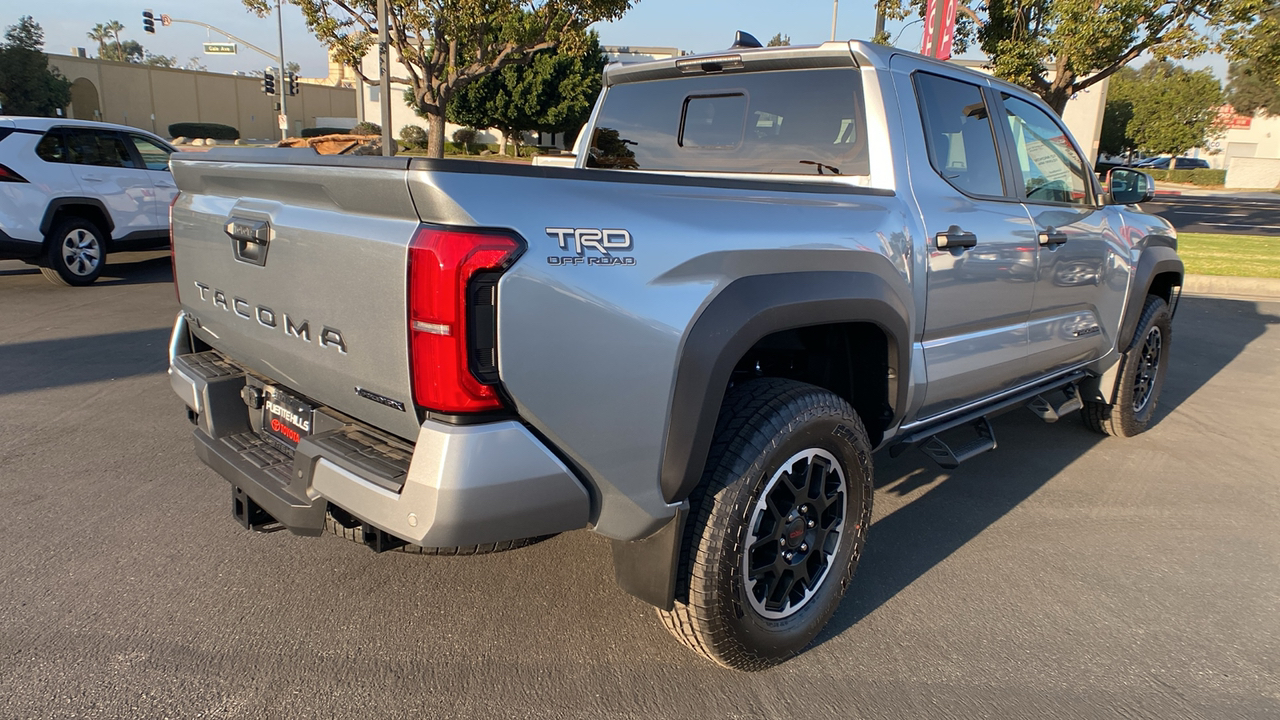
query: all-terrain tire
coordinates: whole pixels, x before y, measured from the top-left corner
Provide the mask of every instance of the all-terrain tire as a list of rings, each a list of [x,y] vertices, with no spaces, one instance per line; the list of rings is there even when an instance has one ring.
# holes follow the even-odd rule
[[[83,218],[71,217],[57,223],[46,237],[45,252],[40,268],[45,278],[58,285],[71,286],[89,285],[98,279],[105,265],[106,233],[95,224]]]
[[[457,547],[426,547],[410,544],[399,547],[395,551],[410,554],[437,556],[468,556],[492,554],[521,548],[536,544],[555,536],[555,534],[529,538],[525,538],[481,545]],[[325,530],[331,534],[353,542],[364,544],[362,526],[358,524],[349,527],[340,522],[331,514],[327,514],[325,520]]]
[[[845,400],[826,390],[796,381],[764,378],[732,387],[722,405],[704,474],[690,501],[674,609],[658,611],[665,626],[683,644],[716,664],[743,671],[763,670],[802,652],[829,620],[847,589],[865,543],[872,507],[871,447],[860,419]],[[780,558],[789,552],[802,559],[797,565],[808,575],[818,563],[820,572],[809,581],[789,586],[785,572],[758,568],[783,566],[793,560]],[[805,532],[821,532],[838,512],[841,519],[837,534],[809,535]],[[814,512],[804,498],[820,497],[826,509]],[[816,478],[817,494],[794,483],[812,482],[799,477]],[[842,492],[832,492],[838,478]],[[781,601],[773,592],[782,589]],[[806,537],[813,546],[801,545]]]
[[[1171,315],[1167,303],[1159,296],[1149,295],[1146,300],[1133,340],[1122,359],[1115,399],[1113,404],[1085,400],[1081,415],[1087,428],[1102,434],[1123,437],[1131,437],[1142,433],[1149,427],[1154,414],[1167,370],[1171,345]]]

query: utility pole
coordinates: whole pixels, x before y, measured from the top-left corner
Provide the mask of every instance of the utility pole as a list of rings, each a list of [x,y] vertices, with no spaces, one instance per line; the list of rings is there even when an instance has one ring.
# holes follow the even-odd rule
[[[281,0],[276,0],[278,25],[280,76],[278,86],[279,108],[279,114],[281,129],[281,140],[288,138],[288,117],[286,103],[288,81],[286,77],[286,63],[283,40],[283,28]]]
[[[379,91],[382,133],[382,156],[394,156],[396,148],[392,141],[391,124],[391,99],[389,55],[388,0],[378,0],[377,7],[379,74]]]
[[[838,0],[833,0],[833,9],[831,33],[831,40],[836,41],[836,29],[838,10]]]

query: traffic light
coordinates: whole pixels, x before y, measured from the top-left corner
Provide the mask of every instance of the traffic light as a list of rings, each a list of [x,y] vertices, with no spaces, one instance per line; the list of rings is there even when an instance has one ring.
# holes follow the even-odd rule
[[[274,68],[267,68],[264,72],[263,78],[261,82],[262,91],[268,95],[276,95],[276,90],[275,82],[276,80],[274,73],[273,75]]]
[[[148,9],[143,11],[143,28],[145,32],[153,34],[156,32],[155,27],[155,17],[152,11]]]
[[[288,94],[292,96],[299,94],[299,83],[296,73],[291,72],[287,74],[288,86]]]

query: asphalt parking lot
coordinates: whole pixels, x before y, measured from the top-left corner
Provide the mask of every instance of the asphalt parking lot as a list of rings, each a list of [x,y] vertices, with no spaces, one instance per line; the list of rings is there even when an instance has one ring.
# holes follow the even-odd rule
[[[878,454],[875,519],[864,561],[836,618],[806,654],[764,674],[746,675],[714,668],[686,652],[662,629],[652,610],[614,587],[608,543],[588,532],[569,533],[524,550],[481,558],[428,558],[371,552],[339,539],[249,534],[231,520],[228,485],[193,456],[186,418],[165,377],[167,335],[176,307],[167,254],[114,256],[101,281],[86,289],[57,288],[19,262],[0,262],[0,500],[9,529],[0,548],[0,717],[810,718],[1036,717],[1247,718],[1280,717],[1280,443],[1280,303],[1186,297],[1175,319],[1172,366],[1153,430],[1130,441],[1093,436],[1073,416],[1048,426],[1021,410],[996,419],[1000,448],[948,474],[913,451],[895,460]]]

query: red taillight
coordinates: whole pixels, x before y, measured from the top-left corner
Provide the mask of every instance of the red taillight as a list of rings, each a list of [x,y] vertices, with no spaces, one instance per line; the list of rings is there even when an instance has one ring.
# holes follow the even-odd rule
[[[476,330],[470,324],[486,326],[484,332],[493,332],[493,322],[469,323],[468,288],[479,275],[490,275],[485,271],[503,270],[517,258],[524,246],[517,238],[503,234],[424,227],[418,230],[410,245],[409,270],[409,311],[410,357],[415,403],[426,408],[443,413],[469,413],[499,409],[503,405],[493,386],[480,381],[472,372],[473,352],[492,347],[493,338],[470,337]]]
[[[173,224],[173,208],[181,194],[176,192],[169,205],[169,230],[171,257],[171,266],[175,291],[179,304],[181,301],[176,266],[176,244],[174,239]]]
[[[28,183],[26,179],[3,164],[0,164],[0,182]]]

